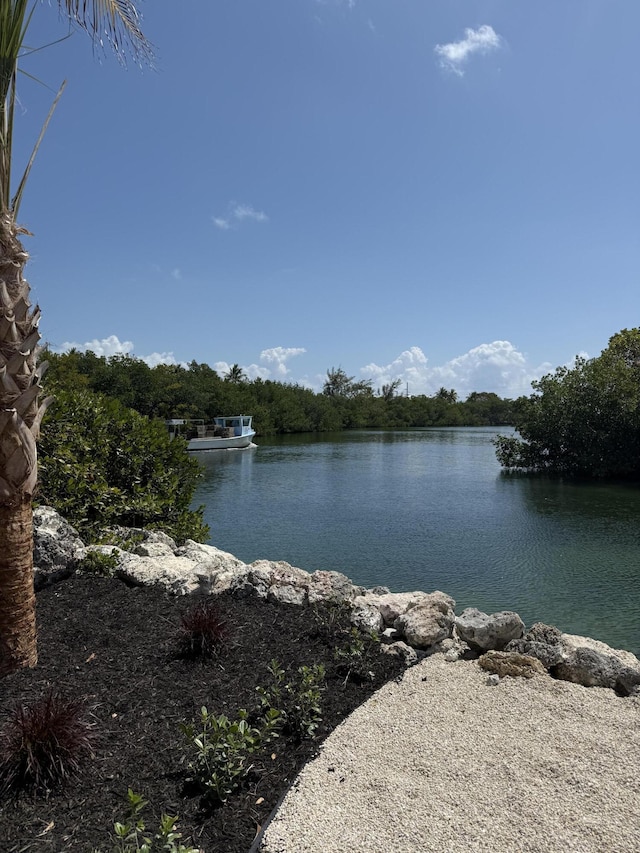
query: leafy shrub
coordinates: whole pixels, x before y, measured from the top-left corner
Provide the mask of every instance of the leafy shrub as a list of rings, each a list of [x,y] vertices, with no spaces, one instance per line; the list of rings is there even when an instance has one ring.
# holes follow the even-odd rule
[[[263,708],[277,711],[284,731],[299,739],[312,738],[322,718],[321,699],[325,670],[323,665],[303,666],[298,669],[298,677],[297,684],[285,681],[285,671],[281,669],[278,661],[273,659],[268,668],[273,680],[272,686],[268,690],[262,687],[256,688]]]
[[[216,716],[209,714],[206,707],[201,707],[199,728],[194,724],[181,724],[180,728],[192,746],[195,755],[188,765],[192,775],[188,780],[199,785],[206,795],[215,801],[223,803],[239,788],[250,769],[249,757],[276,735],[276,729],[279,723],[279,713],[273,709],[268,709],[261,721],[260,727],[250,726],[246,709],[240,710],[237,719],[231,720],[224,715]]]
[[[345,683],[351,678],[360,683],[367,680],[371,680],[375,675],[371,668],[373,651],[378,652],[380,641],[376,631],[365,632],[352,625],[345,639],[345,644],[334,649],[334,659],[336,663],[336,671],[345,677]]]
[[[106,577],[112,577],[118,565],[118,560],[117,556],[113,551],[109,554],[98,551],[90,550],[78,564],[77,569],[82,572],[100,575]]]
[[[135,793],[129,787],[128,792],[129,811],[126,823],[116,822],[114,826],[115,843],[112,853],[159,853],[163,851],[167,853],[202,853],[196,848],[184,845],[178,841],[182,836],[176,829],[178,817],[162,813],[159,830],[152,835],[148,834],[142,814],[143,809],[149,804],[140,795]]]
[[[192,511],[190,504],[201,472],[197,460],[189,456],[184,441],[177,439],[170,440],[163,423],[149,420],[114,400],[85,391],[55,390],[56,402],[48,411],[39,448],[40,472],[39,502],[52,506],[78,529],[81,536],[92,542],[99,541],[103,529],[116,526],[162,529],[179,542],[189,538],[203,542],[208,536],[208,529],[202,520],[202,508]]]
[[[227,637],[227,627],[225,622],[221,617],[217,606],[212,599],[193,604],[181,617],[181,629],[179,639],[179,648],[182,655],[189,658],[210,657],[214,655]]]
[[[331,602],[315,608],[313,613],[317,634],[334,647],[335,672],[344,678],[346,683],[350,678],[360,683],[373,677],[372,669],[379,651],[380,639],[378,633],[373,630],[369,631],[355,626],[351,623],[351,607],[347,601]]]
[[[532,383],[534,394],[518,399],[514,405],[514,424],[517,436],[499,436],[495,441],[497,459],[506,470],[568,475],[593,478],[629,477],[636,480],[640,474],[640,327],[629,330],[625,329],[610,338],[608,347],[597,358],[576,357],[573,368],[564,366]]]
[[[30,706],[18,706],[10,716],[0,735],[0,792],[25,790],[35,793],[46,793],[79,773],[84,759],[93,753],[95,738],[92,724],[86,720],[84,703],[80,700],[68,700],[50,690],[40,699]]]

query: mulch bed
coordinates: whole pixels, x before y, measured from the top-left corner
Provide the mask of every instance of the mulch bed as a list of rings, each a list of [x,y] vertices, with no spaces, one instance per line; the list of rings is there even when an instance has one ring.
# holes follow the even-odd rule
[[[39,666],[13,674],[0,681],[0,727],[16,705],[33,703],[52,687],[68,698],[82,698],[91,709],[98,739],[94,758],[87,761],[79,778],[45,797],[22,794],[0,800],[0,849],[5,853],[111,851],[113,844],[113,823],[126,817],[128,787],[150,802],[144,814],[148,829],[157,829],[161,812],[180,815],[179,830],[206,853],[248,853],[258,832],[303,765],[316,754],[320,743],[343,719],[387,681],[400,675],[404,668],[395,658],[382,654],[376,644],[368,645],[366,666],[374,675],[363,680],[347,678],[336,662],[335,649],[348,643],[345,615],[330,609],[271,604],[254,596],[237,598],[225,594],[215,599],[226,628],[226,638],[216,655],[207,660],[191,660],[178,656],[176,640],[183,614],[194,602],[191,597],[175,598],[156,587],[129,587],[117,579],[78,574],[37,594]],[[327,671],[322,701],[322,721],[312,741],[282,735],[253,758],[254,768],[240,790],[223,805],[209,803],[186,784],[188,744],[178,724],[196,720],[203,705],[211,712],[235,717],[240,708],[257,708],[256,686],[269,684],[268,663],[275,658],[293,682],[299,667],[322,663]]]

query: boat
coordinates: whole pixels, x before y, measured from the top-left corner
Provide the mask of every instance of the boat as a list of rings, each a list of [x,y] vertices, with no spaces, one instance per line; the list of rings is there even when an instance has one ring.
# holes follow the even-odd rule
[[[211,424],[199,419],[168,419],[166,423],[170,438],[179,435],[186,439],[188,451],[204,451],[215,450],[244,449],[255,446],[252,441],[255,433],[252,427],[252,416],[237,415],[214,418]]]

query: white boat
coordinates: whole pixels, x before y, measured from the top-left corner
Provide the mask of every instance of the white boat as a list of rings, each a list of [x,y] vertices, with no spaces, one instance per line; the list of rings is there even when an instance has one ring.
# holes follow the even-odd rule
[[[204,420],[170,419],[166,421],[170,439],[179,434],[187,440],[187,450],[192,451],[242,449],[255,446],[252,442],[255,432],[252,427],[252,416],[238,415],[214,418],[213,424],[206,424]]]

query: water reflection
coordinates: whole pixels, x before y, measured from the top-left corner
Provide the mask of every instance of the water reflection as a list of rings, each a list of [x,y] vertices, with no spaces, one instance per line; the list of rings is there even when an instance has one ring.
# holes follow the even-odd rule
[[[473,605],[487,610],[516,609],[528,624],[539,620],[557,624],[565,630],[598,636],[607,642],[639,651],[640,577],[637,555],[640,490],[627,485],[583,484],[501,475],[492,444],[495,429],[447,429],[340,433],[334,436],[286,437],[262,442],[257,450],[201,454],[206,476],[193,503],[205,505],[213,543],[249,562],[260,558],[281,559],[309,570],[328,569],[342,571],[364,586],[383,584],[395,590],[441,588],[455,597],[459,608]]]

